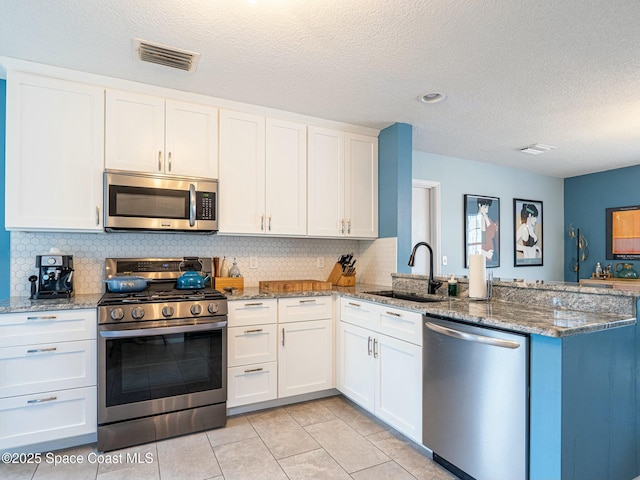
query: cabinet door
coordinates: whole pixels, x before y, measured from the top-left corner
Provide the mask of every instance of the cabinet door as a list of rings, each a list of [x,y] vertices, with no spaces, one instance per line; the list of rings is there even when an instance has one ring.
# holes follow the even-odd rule
[[[166,145],[165,172],[170,174],[210,178],[218,178],[218,109],[208,106],[170,100],[166,100]]]
[[[219,233],[264,233],[266,228],[265,207],[265,117],[237,112],[220,110],[220,121],[219,210]]]
[[[341,370],[339,375],[341,382],[337,388],[346,396],[370,412],[374,412],[375,402],[375,364],[373,354],[373,342],[375,334],[368,330],[344,322],[340,322],[338,357],[337,363]]]
[[[266,118],[266,210],[267,224],[266,233],[281,235],[306,235],[307,231],[307,147],[306,126],[302,124]]]
[[[380,418],[417,442],[422,442],[422,348],[418,346],[383,335],[377,334],[374,346],[374,354],[377,363],[376,374],[376,385],[375,414]]]
[[[312,236],[320,236],[331,237],[342,236],[346,230],[344,222],[344,133],[337,131],[316,127],[308,127],[308,234]]]
[[[345,209],[346,233],[350,236],[362,238],[376,238],[378,234],[378,138],[348,133],[345,136]]]
[[[105,165],[107,169],[160,173],[164,172],[165,102],[164,98],[118,90],[107,90],[106,97],[105,161]]]
[[[277,327],[274,323],[267,325],[262,325],[243,327],[232,327],[228,329],[228,367],[233,367],[243,365],[248,365],[256,363],[275,362],[277,358]]]
[[[332,388],[333,384],[333,375],[332,320],[314,320],[316,321],[296,322],[279,325],[278,391],[280,398]]]
[[[21,73],[10,73],[7,79],[6,144],[6,211],[5,225],[7,230],[102,231],[102,179],[104,147],[104,88]]]

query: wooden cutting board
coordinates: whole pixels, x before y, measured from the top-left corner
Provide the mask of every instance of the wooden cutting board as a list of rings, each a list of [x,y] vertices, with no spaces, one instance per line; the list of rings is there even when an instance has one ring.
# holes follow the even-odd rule
[[[280,292],[313,291],[322,290],[331,290],[332,286],[331,282],[312,280],[287,280],[283,281],[259,281],[259,287],[260,291],[273,293]]]

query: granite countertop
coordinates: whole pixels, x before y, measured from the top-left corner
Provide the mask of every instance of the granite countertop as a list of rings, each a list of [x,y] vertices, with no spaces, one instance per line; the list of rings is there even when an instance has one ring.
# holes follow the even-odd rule
[[[70,298],[50,299],[42,299],[32,300],[27,297],[11,297],[8,299],[0,300],[0,314],[11,313],[64,310],[96,308],[99,301],[103,293],[96,293],[94,294],[77,294]]]
[[[553,337],[563,337],[637,324],[635,316],[622,314],[596,313],[531,305],[524,305],[520,303],[500,300],[482,301],[475,301],[464,298],[441,296],[442,301],[425,303],[383,297],[366,293],[370,291],[391,290],[389,286],[360,284],[353,287],[335,287],[331,290],[269,293],[261,292],[258,287],[250,287],[225,294],[230,301],[337,295],[378,303],[418,312],[427,315],[443,316],[452,319],[500,328],[511,331]],[[69,299],[31,300],[27,297],[15,297],[0,301],[0,314],[11,313],[96,308],[102,293],[94,294],[78,294]]]

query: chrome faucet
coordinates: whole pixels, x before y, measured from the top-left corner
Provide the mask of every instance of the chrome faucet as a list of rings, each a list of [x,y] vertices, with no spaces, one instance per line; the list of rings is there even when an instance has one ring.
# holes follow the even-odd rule
[[[432,248],[428,243],[424,242],[419,242],[414,246],[411,254],[409,260],[408,265],[414,267],[416,250],[421,246],[426,246],[429,251],[429,270],[428,293],[431,294],[435,294],[437,289],[442,285],[442,282],[436,281],[433,280],[433,252]]]

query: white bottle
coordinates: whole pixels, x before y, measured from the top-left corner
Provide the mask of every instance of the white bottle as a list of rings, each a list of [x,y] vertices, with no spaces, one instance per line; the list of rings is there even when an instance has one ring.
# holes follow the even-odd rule
[[[223,259],[221,263],[220,272],[220,276],[223,277],[228,277],[229,275],[229,266],[227,260],[226,262],[226,257],[223,257]]]

